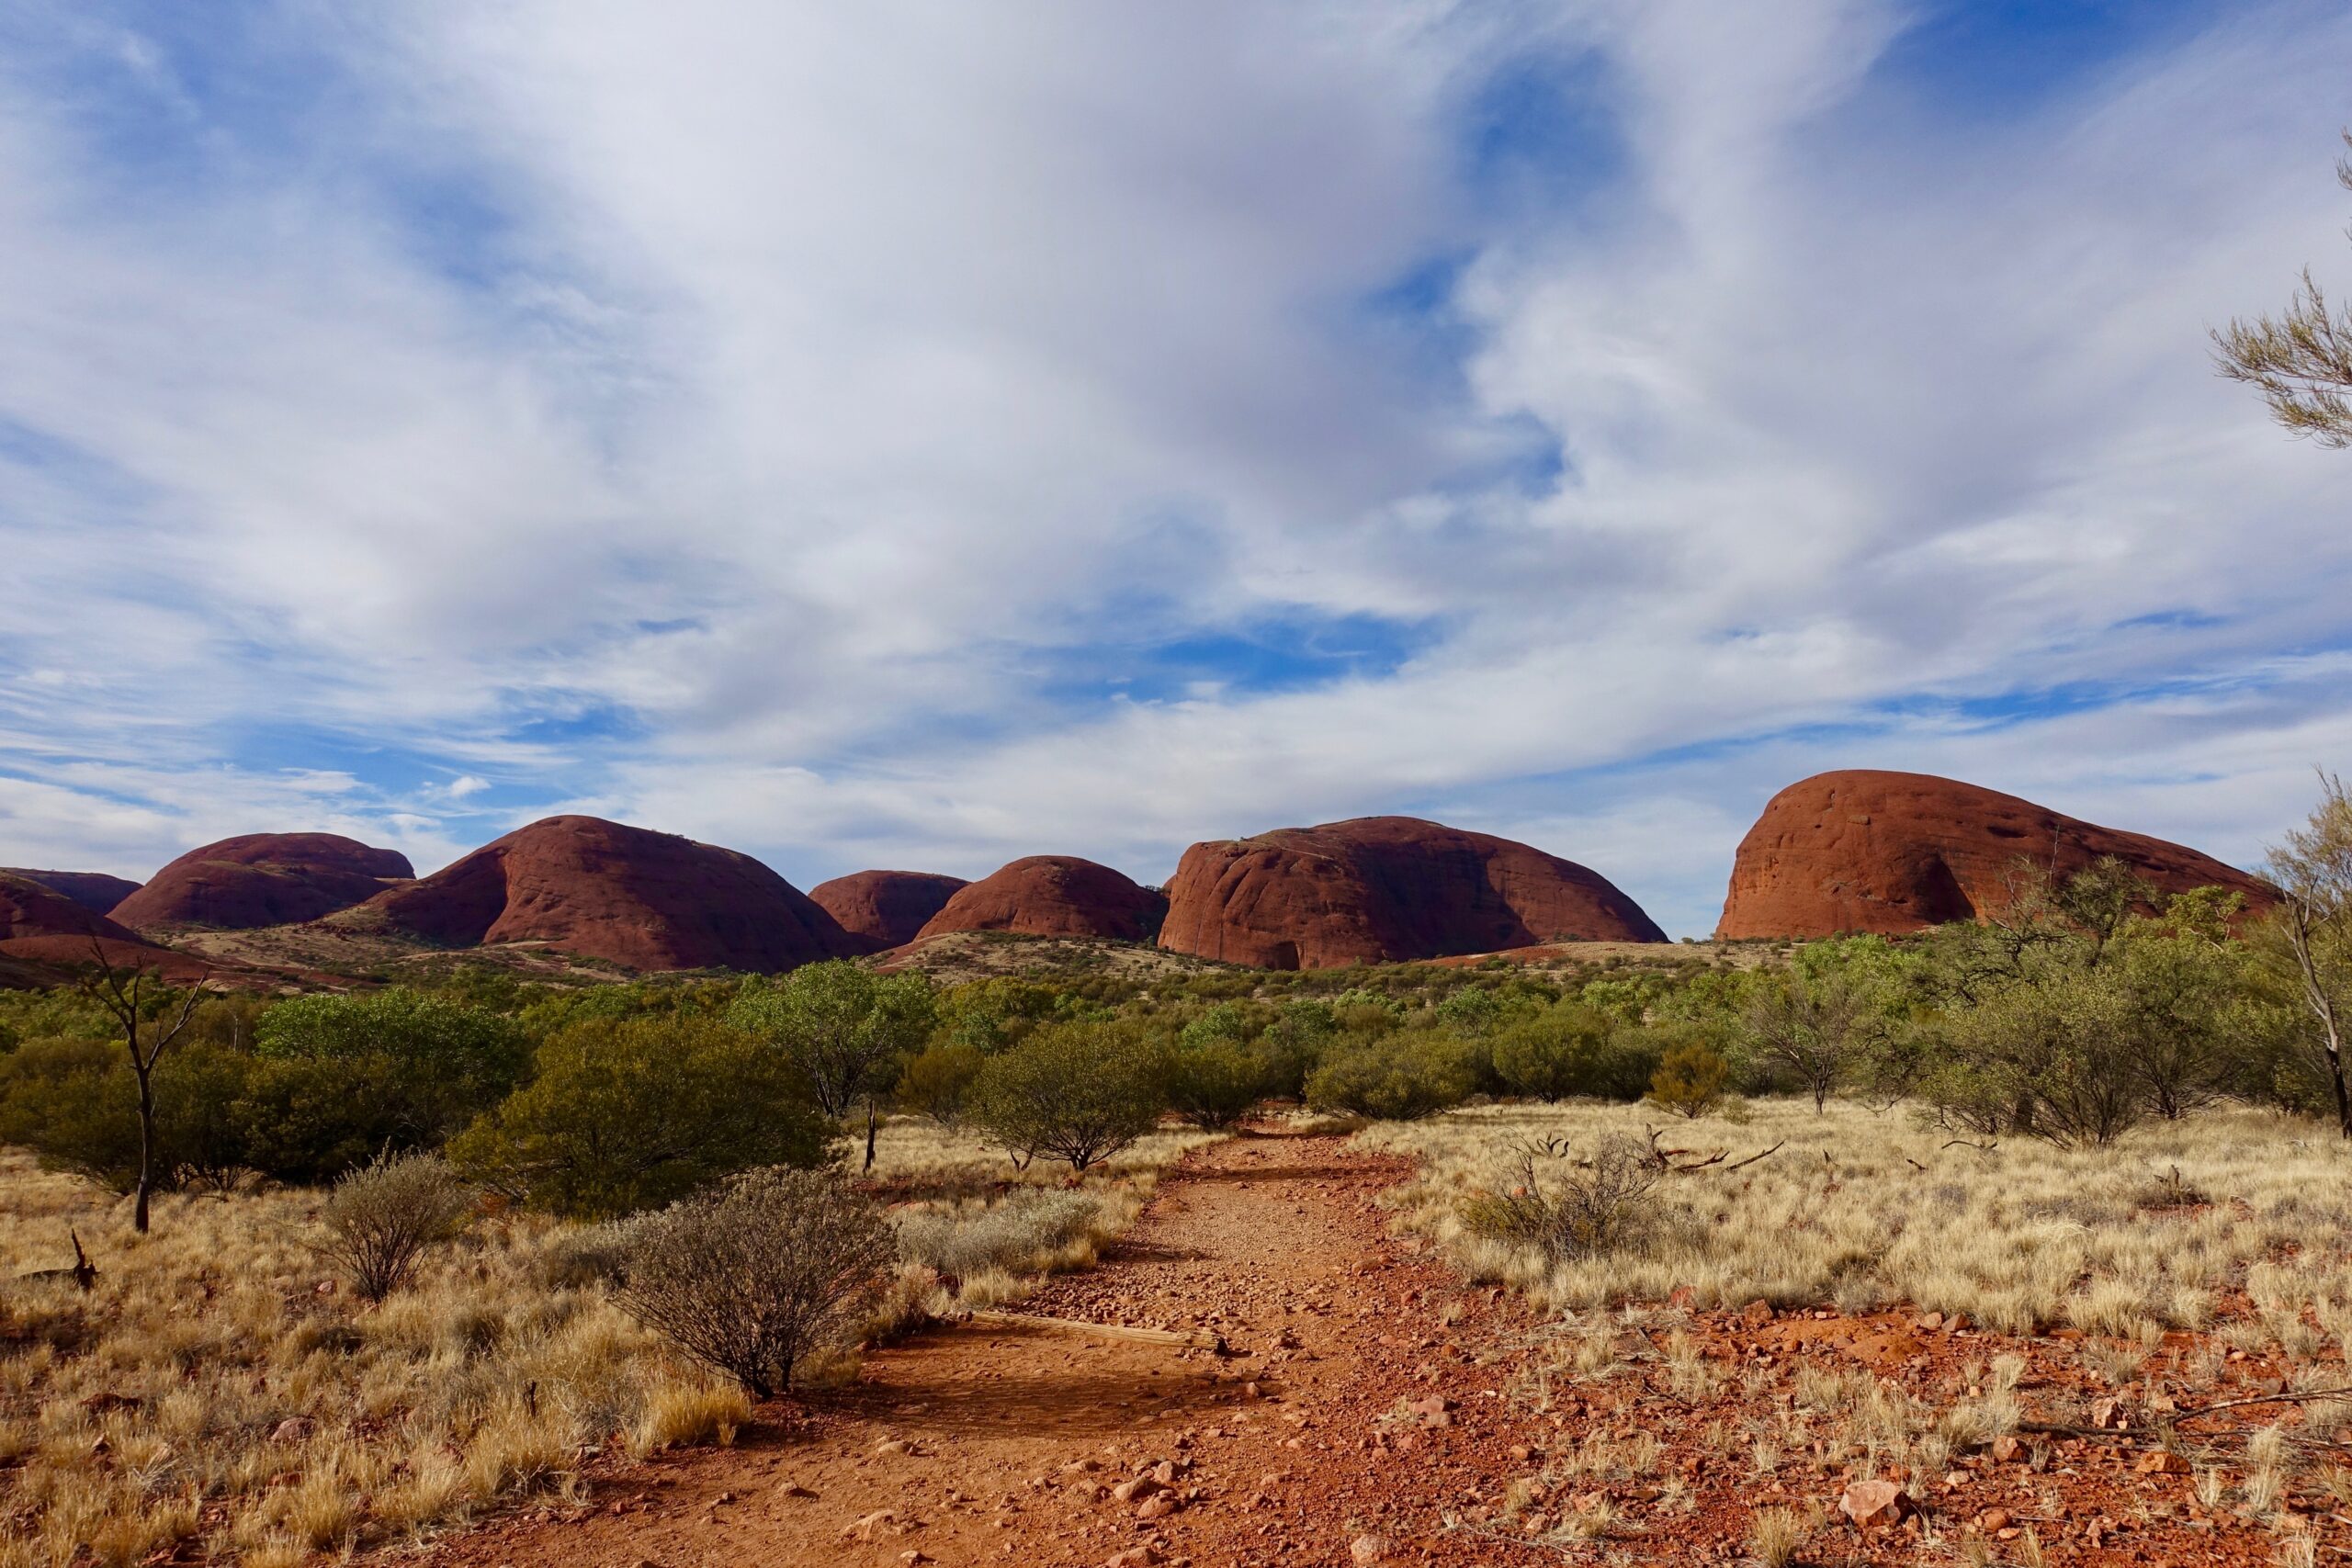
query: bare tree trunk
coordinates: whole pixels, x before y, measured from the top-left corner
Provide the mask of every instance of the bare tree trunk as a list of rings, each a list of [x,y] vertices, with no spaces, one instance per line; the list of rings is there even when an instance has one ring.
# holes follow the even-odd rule
[[[2309,1005],[2321,1026],[2323,1046],[2338,1115],[2340,1136],[2352,1141],[2352,1086],[2347,1086],[2344,1056],[2343,1025],[2336,1004],[2321,975],[2312,931],[2312,911],[2303,900],[2290,896],[2288,931]]]
[[[145,1235],[150,1229],[150,1201],[153,1187],[153,1102],[151,1067],[141,1066],[137,1072],[140,1125],[140,1164],[134,1208],[134,1231]],[[134,1065],[139,1060],[134,1047]]]
[[[877,1113],[875,1099],[869,1095],[866,1100],[867,1120],[864,1170],[869,1174],[876,1161]]]

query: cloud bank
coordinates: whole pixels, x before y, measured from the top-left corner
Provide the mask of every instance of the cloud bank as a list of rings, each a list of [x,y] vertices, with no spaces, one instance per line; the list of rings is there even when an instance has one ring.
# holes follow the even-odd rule
[[[843,8],[412,0],[353,17],[292,0],[221,25],[149,7],[33,4],[0,26],[0,861],[144,874],[188,846],[234,831],[327,827],[401,847],[425,867],[549,809],[590,809],[752,851],[802,885],[869,864],[981,874],[1019,852],[1086,852],[1156,881],[1192,839],[1397,810],[1521,837],[1605,871],[1680,935],[1711,929],[1736,839],[1775,787],[1830,765],[1944,772],[2247,862],[2352,747],[2345,459],[2284,440],[2207,364],[2206,327],[2279,299],[2296,265],[2344,261],[2331,152],[2352,27],[2334,7],[2149,6],[2127,21],[1849,0],[1699,4],[872,5]]]

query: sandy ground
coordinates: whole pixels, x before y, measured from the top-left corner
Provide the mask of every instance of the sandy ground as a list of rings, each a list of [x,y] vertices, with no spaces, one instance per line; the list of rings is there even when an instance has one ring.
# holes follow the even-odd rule
[[[1957,1400],[1988,1357],[2008,1348],[2028,1356],[2035,1400],[2073,1398],[2080,1335],[2017,1341],[1894,1314],[1651,1312],[1614,1321],[1611,1365],[1584,1375],[1535,1367],[1561,1343],[1494,1292],[1470,1289],[1388,1232],[1375,1195],[1406,1168],[1328,1137],[1246,1135],[1192,1155],[1100,1269],[1051,1282],[1022,1314],[1223,1337],[1228,1352],[1064,1331],[955,1325],[871,1354],[854,1387],[764,1409],[739,1444],[597,1475],[582,1505],[517,1516],[442,1541],[428,1559],[443,1568],[666,1568],[741,1563],[884,1568],[908,1564],[1748,1562],[1755,1510],[1776,1505],[1805,1518],[1802,1563],[2032,1562],[2120,1564],[2274,1563],[2304,1539],[2323,1562],[2352,1554],[2352,1527],[2324,1496],[2290,1498],[2268,1525],[2198,1502],[2193,1476],[2148,1466],[2130,1434],[2034,1434],[2003,1449],[1956,1455],[1948,1474],[1905,1477],[1905,1519],[1863,1530],[1835,1512],[1856,1465],[1830,1441],[1758,1460],[1748,1438],[1763,1410],[1789,1411],[1800,1372],[1834,1369],[1924,1397]],[[1694,1341],[1714,1376],[1678,1393],[1661,1352],[1676,1332]],[[2257,1388],[2271,1370],[2247,1363],[2239,1381]]]

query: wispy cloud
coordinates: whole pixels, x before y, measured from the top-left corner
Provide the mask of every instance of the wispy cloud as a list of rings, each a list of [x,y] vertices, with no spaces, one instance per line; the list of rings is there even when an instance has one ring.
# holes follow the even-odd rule
[[[2022,32],[2014,8],[1846,0],[1457,7],[1419,0],[966,7],[891,0],[851,8],[412,0],[359,22],[288,3],[206,27],[146,8],[34,4],[10,14],[0,101],[0,859],[139,871],[220,831],[332,824],[435,861],[555,806],[596,809],[754,850],[802,882],[882,861],[970,873],[1038,848],[1096,853],[1157,877],[1188,839],[1378,809],[1442,815],[1591,861],[1685,932],[1710,927],[1732,843],[1771,788],[1815,767],[1861,762],[1946,771],[2246,859],[2352,733],[2335,668],[2352,558],[2342,459],[2282,441],[2204,363],[2204,327],[2274,299],[2297,263],[2341,256],[2330,151],[2352,28],[2332,7],[2151,6],[2143,17]]]

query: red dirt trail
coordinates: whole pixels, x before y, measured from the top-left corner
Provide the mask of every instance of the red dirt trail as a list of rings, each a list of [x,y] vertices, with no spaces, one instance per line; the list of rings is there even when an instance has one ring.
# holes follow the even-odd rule
[[[693,1568],[728,1563],[868,1568],[1168,1564],[1747,1562],[1750,1511],[1769,1503],[1813,1515],[1803,1562],[1920,1562],[1923,1522],[1942,1537],[1940,1557],[1977,1535],[1993,1562],[2014,1562],[2025,1543],[1991,1508],[2035,1526],[2051,1563],[2268,1563],[2278,1540],[2248,1522],[2197,1507],[2188,1477],[2132,1473],[2130,1448],[2064,1440],[1999,1464],[1982,1453],[1955,1458],[1952,1476],[1913,1480],[1931,1517],[1862,1534],[1831,1513],[1852,1469],[1834,1455],[1791,1453],[1769,1477],[1754,1473],[1745,1433],[1766,1402],[1786,1410],[1792,1377],[1809,1362],[1868,1371],[1888,1384],[1951,1401],[1986,1355],[2017,1348],[2054,1380],[2068,1378],[2069,1343],[1920,1331],[1906,1314],[1792,1314],[1763,1325],[1729,1313],[1668,1311],[1621,1322],[1616,1369],[1587,1380],[1554,1374],[1540,1400],[1527,1373],[1537,1325],[1498,1292],[1465,1288],[1434,1258],[1389,1235],[1378,1192],[1410,1173],[1408,1161],[1356,1153],[1333,1137],[1246,1135],[1197,1151],[1166,1177],[1139,1223],[1092,1272],[1057,1279],[1017,1309],[1030,1315],[1221,1335],[1230,1353],[1058,1331],[948,1326],[870,1353],[852,1388],[765,1407],[734,1449],[698,1450],[592,1475],[584,1505],[516,1516],[442,1540],[425,1557],[436,1568]],[[1661,1386],[1658,1349],[1678,1325],[1722,1372],[1717,1391],[1688,1400]],[[1642,1470],[1570,1463],[1587,1439],[1635,1449],[1655,1437]],[[2299,1527],[2339,1544],[2346,1538],[2326,1504],[2297,1500]],[[1147,1473],[1154,1478],[1123,1501],[1109,1490]]]

